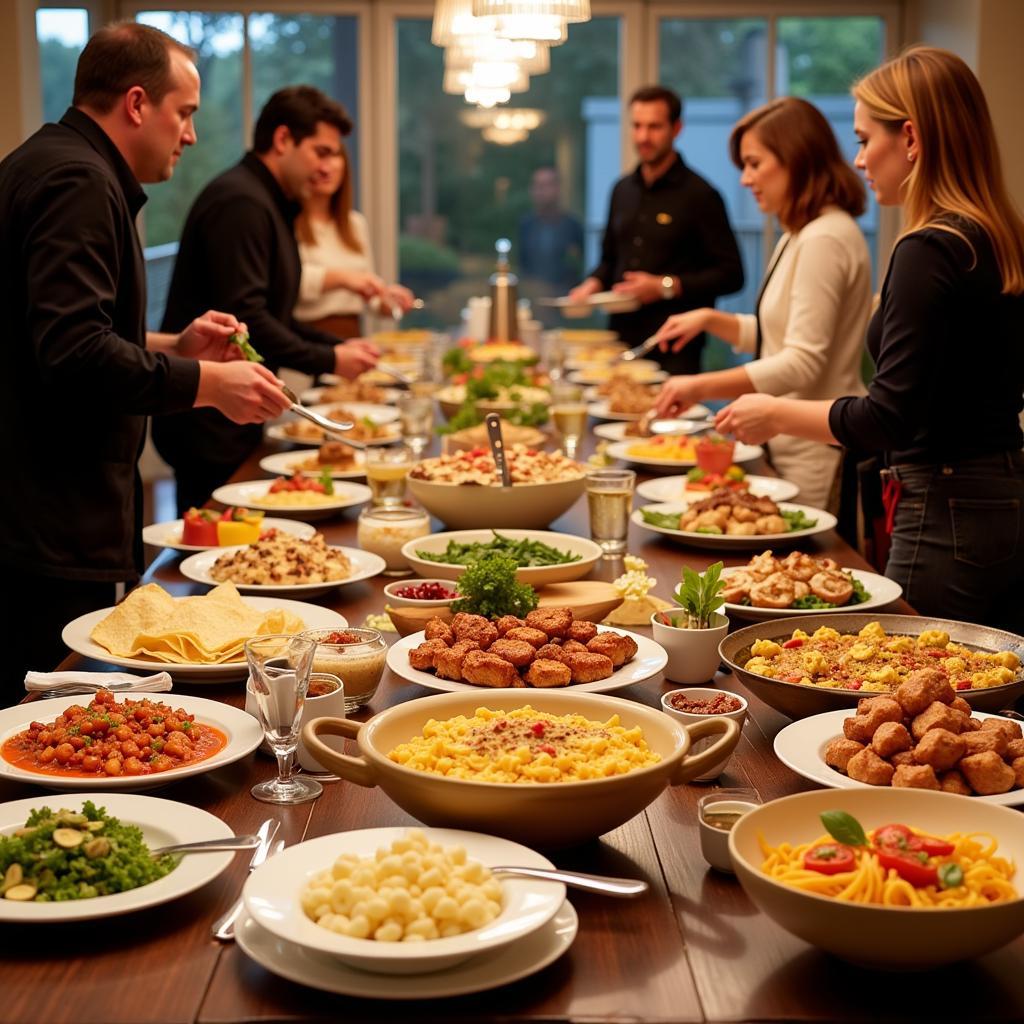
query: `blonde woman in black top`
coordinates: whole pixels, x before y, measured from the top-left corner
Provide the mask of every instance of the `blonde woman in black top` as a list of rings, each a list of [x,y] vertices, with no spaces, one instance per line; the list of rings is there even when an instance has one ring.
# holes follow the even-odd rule
[[[893,252],[879,306],[868,328],[868,347],[877,369],[867,397],[810,402],[746,394],[719,413],[718,428],[759,443],[781,432],[881,452],[886,462],[886,494],[893,539],[886,573],[903,585],[908,602],[923,613],[1024,630],[1024,444],[1019,419],[1024,391],[1024,221],[1007,194],[991,117],[978,81],[963,60],[944,50],[915,46],[855,84],[854,126],[861,144],[856,162],[882,205],[902,206],[905,226]]]

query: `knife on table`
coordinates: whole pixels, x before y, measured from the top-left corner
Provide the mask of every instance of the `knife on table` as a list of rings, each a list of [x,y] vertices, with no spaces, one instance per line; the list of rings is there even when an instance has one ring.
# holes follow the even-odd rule
[[[250,874],[271,856],[271,849],[280,826],[280,820],[272,818],[265,820],[257,831],[260,841],[252,858],[248,870]],[[212,936],[222,941],[234,941],[234,925],[243,907],[243,898],[239,897],[232,905],[211,927]],[[285,845],[282,839],[279,848],[272,851],[277,852]]]

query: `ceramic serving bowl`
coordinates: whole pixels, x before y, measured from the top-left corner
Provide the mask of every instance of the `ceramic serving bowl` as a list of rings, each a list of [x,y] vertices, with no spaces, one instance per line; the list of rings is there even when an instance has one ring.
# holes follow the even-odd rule
[[[952,641],[986,652],[1014,651],[1024,659],[1024,637],[992,628],[951,620],[915,616],[862,613],[814,614],[810,615],[763,622],[734,631],[722,641],[719,650],[722,660],[753,693],[771,707],[795,719],[843,708],[853,708],[862,697],[874,695],[863,691],[825,688],[773,679],[747,671],[744,667],[751,656],[751,646],[757,639],[770,639],[781,643],[791,638],[794,631],[800,629],[811,635],[820,627],[831,627],[844,634],[854,634],[871,622],[878,622],[889,636],[904,635],[916,637],[927,630],[938,630],[948,633]],[[957,693],[978,710],[995,712],[1011,706],[1024,691],[1024,670],[1014,681],[1001,686],[961,691]]]
[[[440,612],[447,610],[452,601],[458,596],[457,589],[451,580],[441,579],[412,578],[394,581],[386,585],[384,589],[387,605],[392,608],[411,609],[432,609]],[[418,587],[425,584],[437,584],[453,595],[449,597],[433,599],[419,598],[404,596],[399,592],[412,588]]]
[[[311,721],[303,731],[303,740],[325,767],[345,779],[367,787],[380,786],[399,806],[427,825],[466,829],[500,836],[532,846],[565,847],[593,839],[631,819],[655,799],[666,786],[687,782],[711,767],[735,748],[740,730],[736,722],[716,717],[688,728],[660,711],[634,702],[598,694],[514,689],[467,693],[447,693],[405,702],[388,709],[362,724],[332,717]],[[556,715],[577,714],[602,722],[617,714],[625,728],[639,726],[649,747],[662,758],[657,764],[599,780],[545,784],[505,784],[464,780],[415,770],[389,760],[388,751],[418,735],[430,719],[443,721],[459,715],[472,716],[481,705],[496,710],[511,710],[525,706]],[[328,748],[321,737],[341,735],[357,740],[359,756],[342,755]],[[716,734],[719,740],[700,755],[689,755],[692,742]]]
[[[742,816],[730,832],[729,847],[734,871],[752,901],[779,925],[815,947],[861,965],[888,970],[925,970],[983,955],[1001,947],[1024,932],[1024,896],[1008,902],[961,908],[923,908],[893,907],[847,902],[797,889],[772,879],[761,871],[763,860],[759,837],[771,846],[812,842],[825,833],[819,817],[823,811],[842,810],[854,816],[867,831],[889,823],[900,823],[936,835],[979,832],[990,833],[998,842],[997,855],[1011,859],[1019,868],[1024,864],[1024,817],[1018,811],[950,794],[909,788],[806,792],[770,802]],[[1021,892],[1021,878],[1013,880]]]

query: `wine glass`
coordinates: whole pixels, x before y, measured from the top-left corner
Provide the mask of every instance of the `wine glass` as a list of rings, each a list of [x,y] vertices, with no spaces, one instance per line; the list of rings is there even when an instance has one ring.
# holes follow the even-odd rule
[[[313,640],[290,635],[266,635],[245,642],[245,651],[260,722],[267,742],[275,754],[278,764],[278,778],[254,786],[250,792],[259,801],[280,804],[299,804],[318,798],[323,791],[320,783],[307,777],[294,775],[294,764],[299,738],[301,716],[309,684],[316,644]]]

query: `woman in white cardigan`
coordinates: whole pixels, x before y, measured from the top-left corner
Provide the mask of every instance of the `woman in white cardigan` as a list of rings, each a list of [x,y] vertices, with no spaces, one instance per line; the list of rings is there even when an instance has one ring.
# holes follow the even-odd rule
[[[730,154],[763,212],[777,216],[785,232],[776,246],[753,314],[732,314],[705,307],[669,318],[658,333],[663,349],[673,340],[675,352],[705,330],[723,339],[739,352],[756,355],[753,361],[725,370],[671,378],[662,388],[656,411],[659,416],[671,416],[701,400],[734,398],[749,391],[796,398],[828,398],[866,393],[860,374],[863,342],[871,304],[871,270],[867,245],[853,218],[864,211],[865,193],[859,178],[842,157],[830,125],[816,107],[799,98],[781,98],[750,112],[736,124],[730,138]],[[827,507],[840,463],[840,450],[823,444],[782,435],[771,442],[770,457],[779,474],[800,486],[800,502],[816,507]]]

